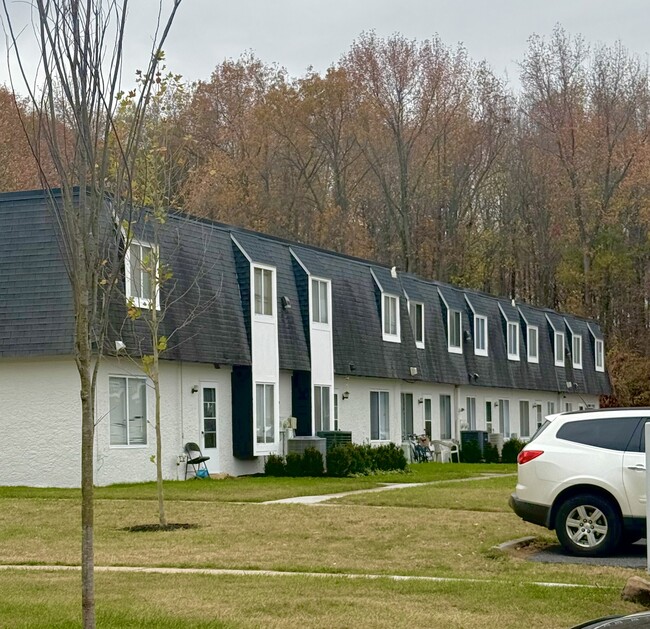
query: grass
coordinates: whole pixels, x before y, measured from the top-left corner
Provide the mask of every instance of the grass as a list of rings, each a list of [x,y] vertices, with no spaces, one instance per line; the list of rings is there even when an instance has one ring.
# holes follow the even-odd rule
[[[268,479],[263,477],[167,484],[167,510],[170,521],[196,523],[198,528],[164,532],[129,533],[124,527],[156,522],[157,508],[153,484],[99,488],[96,504],[96,564],[102,566],[127,566],[267,569],[284,571],[427,576],[479,579],[481,583],[392,582],[384,579],[369,581],[305,577],[168,575],[97,573],[98,626],[173,627],[181,623],[189,627],[342,627],[353,626],[400,627],[422,622],[432,626],[459,627],[485,626],[520,627],[523,620],[536,627],[567,627],[591,617],[636,609],[619,600],[619,592],[632,571],[620,568],[536,563],[495,551],[492,546],[512,538],[535,534],[541,543],[555,541],[551,532],[522,522],[507,508],[507,498],[516,482],[514,477],[461,480],[484,472],[511,473],[514,466],[488,466],[425,464],[413,467],[412,474],[348,479]],[[79,558],[79,493],[75,490],[0,488],[0,563],[77,565]],[[0,627],[79,627],[79,574],[0,571]],[[407,483],[460,480],[345,497],[318,507],[290,504],[263,505],[258,502],[293,495],[334,493],[408,479]],[[597,589],[540,588],[529,584],[534,581],[593,584]]]

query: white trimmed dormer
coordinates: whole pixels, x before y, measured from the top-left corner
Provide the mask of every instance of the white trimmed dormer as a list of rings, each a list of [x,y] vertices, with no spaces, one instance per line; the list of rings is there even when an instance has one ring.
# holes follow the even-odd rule
[[[507,316],[501,304],[497,304],[506,323],[506,347],[508,360],[515,361],[520,361],[519,342],[520,325],[518,321],[514,321]]]
[[[488,344],[489,340],[488,331],[488,315],[478,314],[467,294],[466,293],[465,299],[471,310],[473,315],[473,328],[474,350],[474,354],[478,356],[488,356]]]
[[[565,318],[565,323],[571,334],[571,349],[572,365],[574,369],[582,369],[582,356],[583,350],[582,335],[576,332],[569,323],[570,322]]]
[[[407,300],[407,307],[416,347],[419,349],[425,349],[425,337],[424,304],[415,300],[411,300],[405,291],[405,295]]]
[[[554,365],[557,367],[564,367],[565,365],[564,359],[565,353],[565,333],[556,326],[549,317],[550,316],[546,315],[547,320],[553,331],[553,343]]]
[[[462,314],[461,310],[451,308],[448,302],[445,298],[439,287],[438,289],[438,293],[447,310],[447,330],[448,352],[452,353],[461,354],[463,353],[462,344]]]
[[[594,341],[594,365],[595,371],[600,372],[605,372],[605,362],[604,341],[601,336],[597,335],[591,325],[592,324],[588,324],[589,331]]]
[[[539,327],[530,323],[530,322],[520,307],[519,312],[521,317],[525,323],[526,329],[526,346],[527,362],[537,364],[539,363]]]
[[[160,266],[159,253],[159,247],[136,239],[132,239],[125,253],[125,289],[127,301],[137,307],[149,309],[155,304],[156,311],[160,309],[159,270]]]
[[[373,278],[381,293],[381,315],[382,335],[383,341],[397,343],[401,343],[400,314],[400,298],[398,294],[385,291],[373,270],[369,269]]]

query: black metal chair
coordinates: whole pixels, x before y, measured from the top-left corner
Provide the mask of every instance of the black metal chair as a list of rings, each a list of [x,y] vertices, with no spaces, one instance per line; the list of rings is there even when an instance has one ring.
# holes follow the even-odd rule
[[[211,459],[209,456],[204,456],[197,443],[189,442],[185,444],[186,461],[185,476],[185,481],[187,478],[188,468],[191,464],[193,468],[195,477],[199,478],[204,477],[209,477],[209,471],[205,462]]]

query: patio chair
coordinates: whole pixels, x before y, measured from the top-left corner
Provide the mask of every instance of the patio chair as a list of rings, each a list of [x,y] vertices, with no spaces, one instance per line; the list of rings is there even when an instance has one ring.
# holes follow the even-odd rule
[[[443,441],[437,440],[432,440],[430,443],[430,448],[432,451],[434,461],[437,462],[445,463],[450,461],[450,451],[448,447],[444,445]]]
[[[450,462],[454,461],[453,457],[456,456],[456,462],[460,463],[460,450],[458,442],[455,440],[449,439],[451,440],[440,440],[444,447],[448,448],[449,452],[449,458]]]
[[[185,474],[185,480],[187,479],[188,467],[191,465],[194,471],[194,476],[197,478],[202,478],[209,477],[209,472],[206,463],[211,457],[203,455],[198,444],[191,442],[185,444],[186,461]]]

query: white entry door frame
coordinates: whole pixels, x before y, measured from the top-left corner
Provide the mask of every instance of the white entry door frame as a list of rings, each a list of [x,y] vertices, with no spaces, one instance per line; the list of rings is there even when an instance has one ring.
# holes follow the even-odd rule
[[[218,386],[216,382],[200,382],[200,391],[199,426],[201,437],[201,448],[204,456],[209,456],[210,460],[206,462],[208,469],[211,474],[220,472],[218,452],[219,427],[218,414]]]

